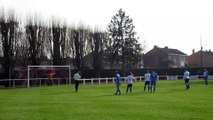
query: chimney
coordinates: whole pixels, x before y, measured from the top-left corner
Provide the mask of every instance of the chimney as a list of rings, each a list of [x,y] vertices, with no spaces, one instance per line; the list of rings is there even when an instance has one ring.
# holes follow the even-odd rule
[[[157,48],[159,47],[156,45],[154,45],[154,49]]]
[[[209,49],[209,52],[211,52],[211,49]]]
[[[164,49],[168,49],[168,46],[165,46]]]
[[[192,54],[196,53],[195,52],[194,48],[193,50],[192,48]]]

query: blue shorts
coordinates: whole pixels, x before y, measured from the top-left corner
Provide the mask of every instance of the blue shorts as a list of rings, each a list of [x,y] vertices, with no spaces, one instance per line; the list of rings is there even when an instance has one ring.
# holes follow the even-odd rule
[[[152,85],[156,86],[156,81],[151,81],[151,86],[154,86]]]

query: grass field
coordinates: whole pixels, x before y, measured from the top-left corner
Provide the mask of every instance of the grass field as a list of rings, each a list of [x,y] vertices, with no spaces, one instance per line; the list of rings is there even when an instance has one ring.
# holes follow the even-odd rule
[[[201,80],[190,81],[192,87],[188,90],[185,90],[185,86],[183,80],[178,81],[158,81],[157,86],[157,91],[154,93],[143,92],[144,82],[133,83],[133,94],[125,94],[126,84],[123,83],[121,88],[122,94],[121,96],[117,95],[113,95],[115,88],[113,84],[93,85],[80,85],[78,94],[74,92],[74,86],[63,86],[41,87],[27,88],[5,89],[0,89],[0,120],[143,120],[152,120],[156,119],[169,120],[213,120],[213,81],[209,80],[209,85],[205,86]]]

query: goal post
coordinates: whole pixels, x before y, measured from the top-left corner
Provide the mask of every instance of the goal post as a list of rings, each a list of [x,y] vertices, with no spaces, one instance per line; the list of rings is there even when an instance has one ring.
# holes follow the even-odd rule
[[[27,74],[27,86],[29,89],[30,85],[30,81],[34,79],[49,79],[53,77],[55,74],[60,80],[62,77],[68,79],[69,85],[71,85],[71,69],[70,65],[49,65],[51,66],[45,65],[28,65]],[[36,74],[38,74],[41,73],[40,74],[42,73],[44,75],[40,76]]]

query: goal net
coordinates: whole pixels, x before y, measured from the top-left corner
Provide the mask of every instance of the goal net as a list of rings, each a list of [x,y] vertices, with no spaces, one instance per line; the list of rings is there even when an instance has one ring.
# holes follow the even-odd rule
[[[28,68],[28,72],[27,87],[29,88],[30,86],[47,85],[53,85],[57,84],[58,85],[63,84],[67,84],[71,85],[71,71],[70,66],[66,65],[50,66],[33,65],[29,65]]]

